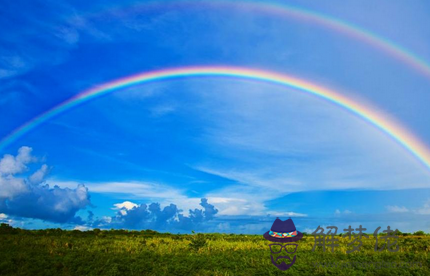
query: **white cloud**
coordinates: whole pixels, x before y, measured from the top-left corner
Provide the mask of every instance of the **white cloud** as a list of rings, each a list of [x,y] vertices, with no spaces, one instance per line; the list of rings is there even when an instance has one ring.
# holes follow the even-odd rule
[[[14,174],[23,173],[28,169],[27,165],[28,163],[36,161],[35,157],[31,155],[32,149],[28,147],[22,147],[18,150],[18,154],[15,156],[6,153],[0,161],[0,199],[11,198],[29,191],[24,178],[18,178],[14,176]]]
[[[424,215],[430,215],[430,200],[428,200],[428,201],[424,203],[423,207],[418,209],[416,212],[419,214]]]
[[[387,211],[391,213],[412,213],[420,215],[430,215],[430,198],[428,201],[424,202],[423,206],[418,208],[409,208],[409,209],[403,206],[386,206]]]
[[[100,36],[100,32],[89,23],[84,20],[77,20],[79,12],[71,5],[57,1],[51,1],[44,8],[27,14],[26,20],[21,22],[22,26],[9,33],[3,31],[2,42],[7,42],[6,44],[15,45],[10,50],[4,47],[1,49],[2,55],[0,58],[0,78],[13,77],[41,67],[47,67],[63,63],[70,57],[69,51],[76,47],[79,42],[81,37],[80,33],[85,33],[89,35]],[[9,15],[12,20],[17,20],[21,11],[24,11],[32,8],[26,4],[21,5],[11,5]],[[35,39],[40,40],[40,43],[34,43]]]
[[[409,212],[409,209],[405,208],[407,207],[401,206],[402,207],[396,206],[386,206],[387,211],[389,212],[398,213],[402,213]]]
[[[32,184],[38,184],[42,182],[45,178],[48,173],[48,166],[45,164],[43,164],[39,170],[38,170],[29,177],[29,179]]]
[[[246,185],[232,185],[221,189],[209,192],[205,195],[219,210],[219,215],[239,215],[262,216],[269,214],[273,214],[277,212],[276,210],[269,210],[265,205],[265,201],[282,196],[284,193],[275,192],[269,189],[262,189],[259,187],[254,187]],[[295,215],[296,213],[285,211],[281,213]]]
[[[92,228],[87,226],[78,225],[74,227],[74,231],[75,230],[83,231],[92,230]]]
[[[27,164],[38,159],[31,155],[32,149],[28,147],[21,147],[16,156],[6,155],[0,160],[0,212],[20,217],[35,218],[57,222],[78,221],[82,219],[74,216],[77,211],[84,208],[90,203],[88,191],[84,185],[80,184],[74,189],[66,188],[63,189],[57,186],[50,188],[49,185],[39,185],[43,182],[48,170],[48,165],[42,165],[40,169],[28,177],[16,175],[24,172],[28,170]]]
[[[211,203],[215,205],[219,211],[218,215],[239,215],[248,214],[254,211],[259,208],[257,207],[256,209],[256,204],[252,205],[245,199],[241,198],[218,197],[214,197],[210,196],[208,199]]]
[[[166,115],[175,111],[176,110],[175,106],[171,105],[158,105],[160,106],[155,106],[150,109],[151,115],[154,117],[160,117]]]
[[[84,183],[90,192],[105,193],[116,193],[129,194],[134,200],[143,199],[147,200],[148,202],[152,201],[159,202],[162,206],[166,206],[173,202],[183,211],[184,215],[189,216],[189,209],[193,210],[200,207],[200,197],[187,197],[183,191],[164,184],[160,184],[144,182],[114,182],[96,183],[81,181],[81,182],[50,179],[47,182],[63,187],[75,187],[80,183]],[[204,197],[206,198],[219,210],[218,215],[261,215],[274,214],[274,211],[268,211],[264,204],[265,201],[274,197],[278,197],[280,193],[274,193],[269,190],[263,192],[258,190],[258,188],[240,185],[236,186],[230,186],[224,189],[207,193]],[[125,213],[138,204],[131,201],[126,201],[114,205],[116,209],[123,209],[119,212]],[[290,212],[283,212],[282,215],[289,216],[305,216],[305,214]]]
[[[342,212],[341,210],[337,209],[336,209],[334,213],[335,216],[348,215],[353,213],[349,210],[345,210]]]
[[[8,54],[0,57],[0,63],[1,67],[0,72],[0,79],[12,76],[22,71],[24,71],[30,68],[30,66],[27,61],[25,61],[24,57],[18,55],[14,53],[10,53]]]
[[[27,168],[28,163],[36,161],[36,158],[31,155],[32,149],[28,147],[21,147],[18,151],[18,155],[15,157],[11,155],[7,154],[6,153],[0,161],[0,174],[7,175],[20,173],[24,172]]]
[[[13,198],[18,195],[28,192],[29,190],[26,184],[24,179],[18,178],[13,177],[12,175],[2,176],[0,174],[0,200],[7,198]]]
[[[9,218],[6,214],[2,213],[0,213],[0,222],[2,223],[6,223],[12,226],[16,227],[16,226],[20,227],[20,225],[16,225],[16,221],[13,220]],[[23,227],[23,222],[22,225]]]
[[[206,196],[219,209],[219,215],[263,215],[267,214],[267,209],[264,204],[264,201],[273,197],[273,194],[268,195],[268,193],[261,191],[257,188],[243,185],[232,185],[218,190],[207,193]]]
[[[74,28],[62,26],[58,28],[56,33],[54,34],[63,41],[70,45],[74,45],[78,43],[79,41],[80,36],[78,30],[77,30]]]
[[[127,214],[127,210],[130,210],[134,208],[138,207],[138,204],[136,204],[132,202],[128,201],[125,201],[121,203],[114,204],[115,207],[111,209],[118,210],[122,215],[126,215]]]
[[[102,219],[103,222],[107,223],[111,223],[112,221],[112,217],[107,216],[103,216]]]
[[[226,222],[222,222],[224,223],[219,223],[216,228],[218,230],[216,231],[222,232],[226,232],[231,230],[230,223]]]
[[[272,215],[270,216],[283,217],[307,217],[308,215],[303,213],[289,212],[272,212],[268,211],[268,214]]]
[[[68,212],[68,210],[75,208],[82,208],[86,206],[89,202],[88,197],[88,189],[82,184],[77,186],[74,190],[66,189],[54,188],[55,194],[59,198],[51,203],[54,203],[54,210],[61,212]]]
[[[312,234],[315,230],[316,229],[307,228],[306,228],[302,231],[303,233]]]
[[[77,184],[81,183],[85,183],[85,186],[89,188],[91,192],[100,193],[114,193],[129,194],[136,198],[146,198],[157,199],[161,198],[166,199],[174,199],[184,197],[181,190],[175,188],[167,185],[154,183],[133,181],[129,182],[97,182],[75,181],[64,181],[51,178],[46,181],[60,187],[76,187]]]
[[[406,153],[404,149],[363,120],[321,100],[291,89],[274,87],[266,84],[250,84],[245,81],[220,81],[208,86],[204,93],[200,90],[201,84],[189,88],[202,98],[199,108],[205,110],[206,114],[204,124],[205,128],[201,139],[211,148],[220,162],[211,164],[206,161],[193,164],[193,168],[242,183],[269,188],[283,192],[334,189],[358,188],[379,189],[399,189],[412,188],[403,183],[414,183],[414,188],[429,186],[428,174],[413,157]],[[396,175],[388,173],[396,170]]]
[[[130,210],[138,206],[138,205],[132,202],[128,201],[124,201],[123,203],[118,203],[113,205],[116,207],[112,209],[123,209]]]
[[[208,200],[219,210],[219,215],[231,216],[240,215],[262,216],[267,215],[283,217],[305,217],[308,215],[294,212],[280,212],[267,210],[263,202],[257,202],[254,200],[250,199],[226,197],[219,197],[207,196]],[[244,195],[246,197],[250,195]]]
[[[63,188],[69,187],[74,187],[81,183],[85,183],[85,186],[88,187],[89,191],[93,193],[115,193],[126,194],[131,198],[136,200],[139,199],[143,199],[150,201],[158,202],[164,206],[168,205],[172,202],[177,203],[178,207],[184,210],[184,214],[188,215],[188,210],[191,209],[199,208],[200,198],[191,198],[185,195],[184,191],[177,189],[174,187],[163,184],[144,182],[99,182],[100,183],[81,181],[65,181],[52,178],[46,181]]]
[[[210,174],[222,177],[228,179],[233,180],[246,185],[264,188],[270,189],[273,192],[278,192],[285,193],[294,191],[301,188],[297,188],[302,184],[299,181],[285,177],[279,176],[273,177],[275,176],[268,175],[268,172],[261,171],[245,172],[237,170],[226,170],[216,169],[204,167],[196,167],[194,169]]]

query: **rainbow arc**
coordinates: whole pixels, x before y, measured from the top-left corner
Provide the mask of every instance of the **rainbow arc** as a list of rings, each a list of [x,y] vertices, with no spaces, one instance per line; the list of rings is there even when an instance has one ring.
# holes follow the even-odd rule
[[[21,126],[5,137],[0,142],[0,150],[20,137],[58,115],[63,113],[72,108],[102,96],[134,85],[180,78],[213,77],[226,77],[238,79],[245,79],[273,84],[295,89],[297,91],[318,97],[334,104],[358,116],[372,125],[390,137],[419,160],[430,171],[430,152],[426,145],[400,124],[382,114],[375,109],[366,105],[353,100],[338,92],[310,82],[288,75],[265,71],[238,67],[228,67],[199,66],[195,67],[181,67],[141,73],[102,84],[88,90],[80,93],[34,118]]]

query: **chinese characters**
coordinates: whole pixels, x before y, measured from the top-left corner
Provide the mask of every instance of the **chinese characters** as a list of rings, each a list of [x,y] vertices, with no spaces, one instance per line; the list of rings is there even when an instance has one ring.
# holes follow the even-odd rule
[[[312,234],[315,238],[315,242],[312,251],[315,251],[316,247],[321,247],[324,252],[326,251],[326,246],[332,252],[334,252],[334,248],[339,246],[339,239],[335,238],[339,227],[333,226],[327,226],[326,229],[328,230],[325,234],[325,229],[319,226]],[[398,238],[395,234],[398,230],[391,230],[389,225],[386,230],[381,232],[386,234],[378,237],[378,233],[381,228],[380,226],[374,231],[373,235],[375,238],[375,242],[374,251],[380,252],[386,249],[391,252],[396,252],[400,249],[397,243]],[[348,254],[354,252],[359,251],[362,245],[362,238],[369,238],[369,235],[363,232],[368,229],[362,227],[360,224],[359,228],[355,228],[355,229],[350,226],[346,229],[342,229],[347,232],[345,233],[349,240],[348,246],[353,248],[345,252]]]

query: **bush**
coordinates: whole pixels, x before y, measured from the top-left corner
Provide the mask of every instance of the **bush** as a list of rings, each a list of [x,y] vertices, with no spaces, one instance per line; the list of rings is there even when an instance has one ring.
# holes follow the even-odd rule
[[[413,233],[413,235],[420,236],[426,235],[425,234],[425,232],[420,230],[421,231],[415,231],[417,232]]]
[[[189,247],[193,250],[198,251],[198,250],[206,245],[206,240],[203,234],[199,233],[200,234],[195,235],[193,239],[189,245]]]
[[[15,232],[13,227],[8,224],[4,223],[1,223],[0,226],[0,233],[3,234],[11,234]]]

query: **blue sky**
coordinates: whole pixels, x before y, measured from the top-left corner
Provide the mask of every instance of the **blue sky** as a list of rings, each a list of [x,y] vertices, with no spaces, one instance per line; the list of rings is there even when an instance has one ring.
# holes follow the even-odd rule
[[[294,90],[268,84],[228,78],[210,77],[180,79],[133,86],[83,104],[48,121],[1,150],[0,173],[0,220],[22,228],[150,228],[162,231],[181,232],[198,231],[248,233],[264,233],[276,217],[293,217],[297,227],[304,231],[315,230],[318,225],[363,226],[372,229],[389,225],[403,231],[430,230],[430,172],[402,147],[377,129],[356,116],[334,105]],[[158,8],[142,8],[142,2],[74,1],[6,1],[0,11],[0,117],[0,138],[5,136],[27,121],[81,92],[102,83],[142,72],[172,67],[207,65],[239,66],[288,74],[329,87],[350,98],[370,103],[377,110],[394,118],[430,147],[429,78],[372,45],[314,23],[252,9],[237,8],[243,1],[228,9],[214,1],[186,6],[169,8],[168,1],[156,1]],[[284,3],[352,23],[388,39],[430,62],[430,20],[425,12],[430,6],[424,1],[289,1]]]

